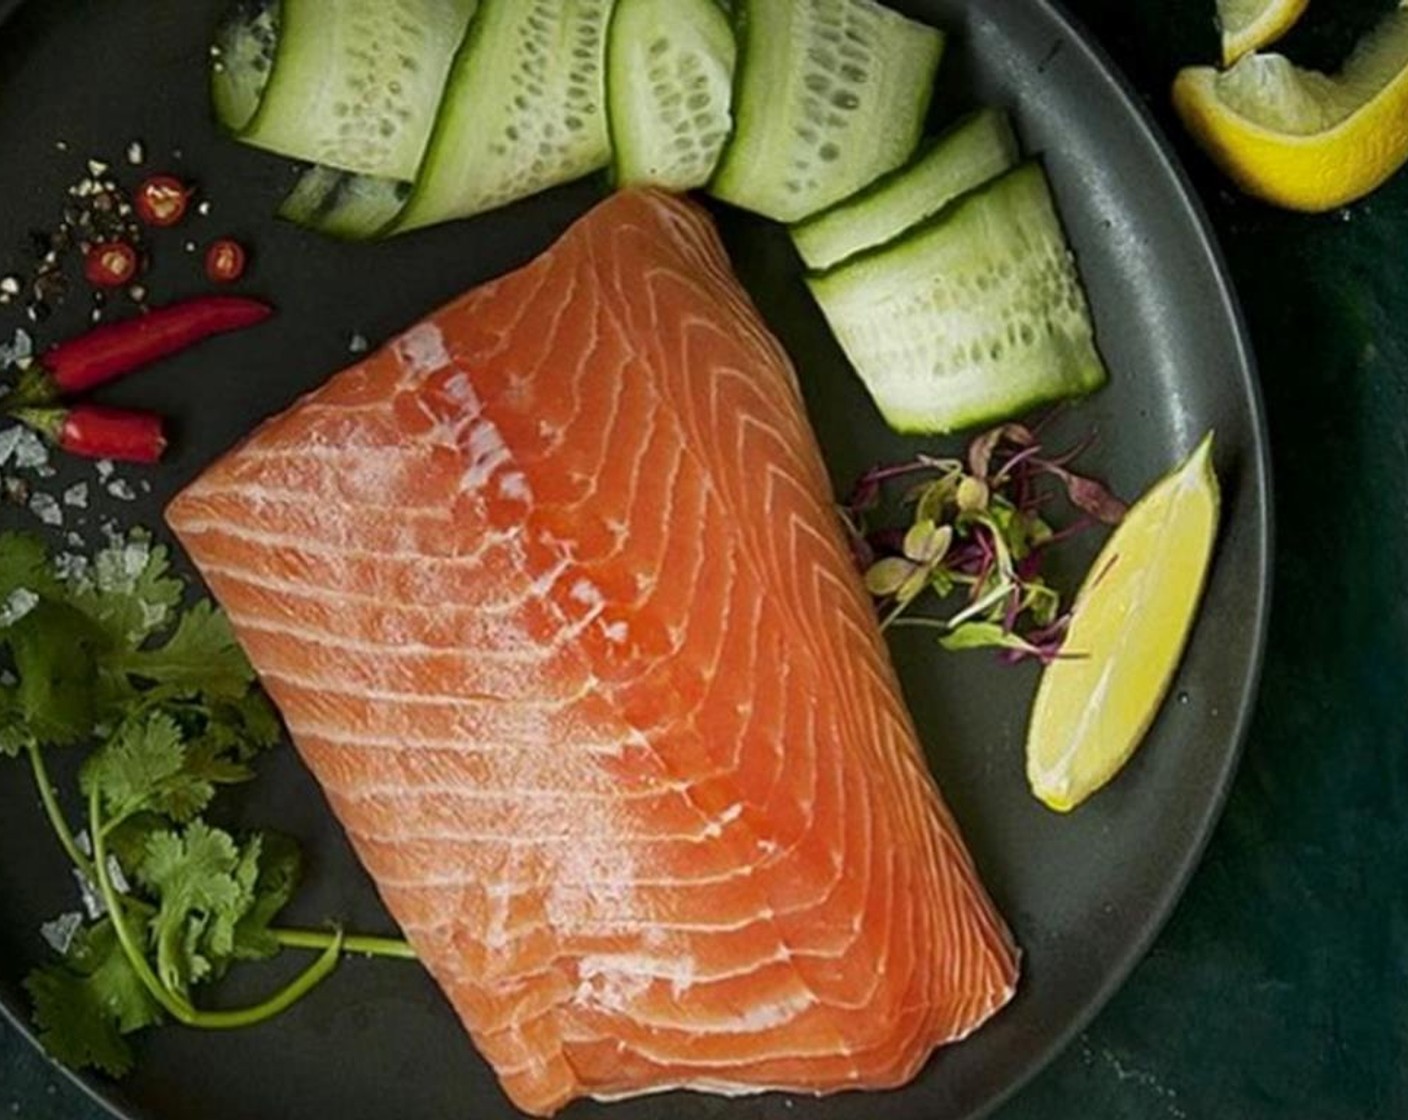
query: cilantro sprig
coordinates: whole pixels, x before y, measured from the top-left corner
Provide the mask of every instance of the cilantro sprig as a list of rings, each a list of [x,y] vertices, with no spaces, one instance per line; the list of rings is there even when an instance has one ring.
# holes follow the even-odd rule
[[[74,913],[49,924],[58,960],[31,973],[25,982],[42,1042],[55,1058],[74,1068],[92,1067],[120,1077],[134,1062],[127,1036],[170,1020],[194,1028],[224,1030],[261,1023],[296,1003],[331,973],[345,952],[413,959],[404,941],[273,925],[298,884],[300,859],[295,843],[273,832],[236,836],[204,819],[222,789],[254,780],[256,757],[279,741],[279,724],[223,614],[205,600],[183,609],[186,587],[170,570],[168,553],[140,532],[114,541],[89,561],[52,559],[42,541],[30,534],[0,533],[0,664],[9,663],[0,683],[0,758],[27,758],[45,813],[82,886],[87,917]],[[317,951],[319,957],[291,982],[255,1006],[230,1010],[203,1010],[195,1002],[198,989],[222,978],[235,963],[268,959],[286,948]],[[50,750],[65,748],[85,751],[77,782],[85,810],[83,830],[75,834],[45,761]]]
[[[917,626],[939,631],[939,644],[951,650],[998,648],[1010,662],[1031,657],[1047,662],[1059,656],[1069,622],[1058,593],[1041,575],[1042,562],[1053,545],[1095,524],[1117,525],[1127,509],[1103,484],[1069,469],[1084,447],[1051,458],[1045,454],[1035,429],[1008,423],[976,437],[962,459],[920,455],[908,462],[875,467],[860,478],[842,511],[858,566],[881,614],[881,626]],[[902,481],[908,485],[900,499],[909,523],[901,528],[871,526],[889,485]],[[1042,483],[1053,479],[1083,517],[1061,532],[1053,528],[1044,513],[1053,493]],[[946,617],[914,613],[917,606],[962,592],[963,604]]]

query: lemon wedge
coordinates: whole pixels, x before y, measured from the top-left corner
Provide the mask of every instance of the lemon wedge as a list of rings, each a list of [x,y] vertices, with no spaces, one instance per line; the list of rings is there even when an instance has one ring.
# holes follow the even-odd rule
[[[1218,0],[1217,9],[1222,35],[1223,63],[1229,66],[1248,53],[1260,49],[1284,35],[1299,19],[1306,10],[1309,0]]]
[[[1372,192],[1408,160],[1408,7],[1399,7],[1362,41],[1336,77],[1296,67],[1282,55],[1252,53],[1222,73],[1206,66],[1181,70],[1173,86],[1173,102],[1185,125],[1215,161],[1249,194],[1291,209],[1318,213],[1344,205]]]
[[[1183,465],[1157,483],[1133,506],[1095,561],[1076,599],[1063,656],[1045,668],[1037,692],[1027,740],[1027,774],[1033,794],[1047,806],[1060,812],[1070,811],[1114,777],[1132,755],[1161,705],[1189,634],[1208,568],[1218,519],[1219,491],[1212,465],[1212,438],[1210,434]]]

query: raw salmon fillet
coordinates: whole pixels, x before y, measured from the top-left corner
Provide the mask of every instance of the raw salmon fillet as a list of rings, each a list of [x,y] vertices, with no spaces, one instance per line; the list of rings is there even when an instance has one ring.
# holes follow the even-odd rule
[[[968,1035],[1013,995],[1017,955],[929,775],[865,590],[854,571],[790,362],[738,286],[707,213],[685,200],[637,190],[604,201],[532,265],[463,296],[267,423],[174,500],[168,518],[218,598],[382,896],[519,1109],[546,1116],[579,1096],[613,1099],[674,1088],[736,1093],[894,1087],[913,1077],[936,1046]]]

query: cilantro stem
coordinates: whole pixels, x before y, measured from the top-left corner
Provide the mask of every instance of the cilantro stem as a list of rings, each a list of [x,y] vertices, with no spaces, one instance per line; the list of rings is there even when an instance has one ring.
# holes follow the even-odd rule
[[[369,936],[348,935],[344,937],[337,933],[294,929],[270,929],[271,933],[282,947],[301,949],[324,949],[340,937],[341,952],[348,955],[360,955],[407,960],[418,960],[415,950],[404,940]]]
[[[113,886],[107,865],[106,841],[101,819],[99,790],[95,786],[90,793],[88,806],[89,828],[94,847],[93,863],[97,885],[107,909],[112,926],[122,949],[137,976],[154,1000],[165,1010],[180,1022],[192,1025],[199,1014],[187,1001],[168,990],[156,976],[128,926],[124,916],[122,900]]]
[[[326,948],[314,963],[285,987],[263,1002],[244,1009],[219,1012],[202,1012],[161,983],[132,934],[122,913],[123,901],[113,886],[107,865],[106,831],[101,820],[99,791],[95,788],[89,796],[89,827],[94,840],[94,868],[98,886],[120,945],[141,982],[160,1006],[182,1024],[195,1028],[213,1030],[236,1029],[254,1025],[276,1016],[295,1004],[334,971],[344,949],[344,938],[340,931],[328,935]]]
[[[197,1012],[195,1021],[188,1025],[211,1030],[224,1030],[237,1029],[255,1025],[275,1017],[290,1008],[310,992],[337,968],[344,946],[344,939],[340,932],[330,935],[328,946],[314,963],[284,988],[262,1003],[243,1009],[225,1012]]]
[[[34,777],[46,815],[62,847],[74,865],[91,880],[95,878],[93,864],[80,848],[59,804],[41,749],[37,744],[31,742],[27,749]]]

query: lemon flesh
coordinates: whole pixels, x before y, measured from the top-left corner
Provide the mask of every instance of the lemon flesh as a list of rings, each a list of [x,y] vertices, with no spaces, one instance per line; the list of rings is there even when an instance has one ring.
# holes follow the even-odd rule
[[[1401,7],[1361,42],[1336,77],[1300,68],[1278,54],[1248,54],[1224,73],[1205,66],[1182,70],[1174,82],[1173,102],[1186,127],[1224,171],[1249,194],[1291,209],[1319,212],[1342,206],[1372,192],[1408,160],[1408,9]]]
[[[1027,776],[1034,795],[1053,810],[1070,811],[1113,778],[1133,754],[1160,708],[1187,640],[1207,574],[1219,513],[1219,489],[1212,465],[1212,438],[1210,434],[1183,465],[1157,483],[1134,505],[1095,561],[1076,600],[1063,656],[1045,669],[1038,688],[1027,740]]]
[[[1283,36],[1296,23],[1306,10],[1309,0],[1218,0],[1217,7],[1222,36],[1223,63],[1229,66],[1248,53],[1258,50]]]

